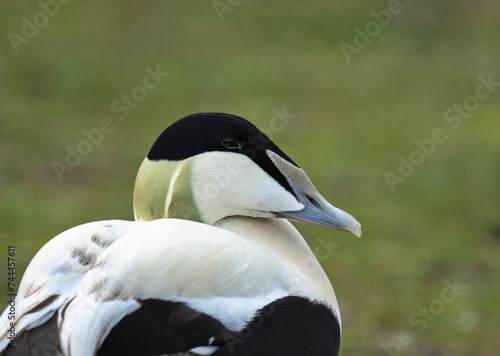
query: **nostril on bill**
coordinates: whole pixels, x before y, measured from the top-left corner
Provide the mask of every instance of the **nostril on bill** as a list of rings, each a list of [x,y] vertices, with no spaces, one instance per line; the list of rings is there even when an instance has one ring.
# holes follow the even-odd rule
[[[321,206],[316,200],[311,197],[307,195],[306,196],[307,198],[312,205],[316,208],[320,209],[321,207]]]

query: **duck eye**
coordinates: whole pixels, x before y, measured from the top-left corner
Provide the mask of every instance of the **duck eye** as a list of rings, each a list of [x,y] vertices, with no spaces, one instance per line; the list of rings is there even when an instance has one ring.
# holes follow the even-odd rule
[[[241,146],[239,142],[235,139],[231,137],[227,137],[223,139],[222,140],[221,142],[223,146],[229,149],[241,149]]]

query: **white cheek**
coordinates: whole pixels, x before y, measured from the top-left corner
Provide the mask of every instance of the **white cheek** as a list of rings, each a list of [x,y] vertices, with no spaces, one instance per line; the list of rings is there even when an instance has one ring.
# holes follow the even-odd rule
[[[272,211],[290,211],[299,210],[304,207],[283,187],[249,158],[243,155],[229,152],[208,152],[203,154],[193,157],[192,174],[192,188],[196,204],[205,222],[211,224],[224,217],[234,215],[260,216],[270,217]]]

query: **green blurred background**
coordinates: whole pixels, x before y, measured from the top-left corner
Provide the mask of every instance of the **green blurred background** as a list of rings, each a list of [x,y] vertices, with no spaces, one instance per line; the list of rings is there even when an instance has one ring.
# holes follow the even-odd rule
[[[500,86],[493,87],[490,97],[479,102],[457,128],[442,117],[455,104],[472,103],[480,76],[500,82],[500,3],[496,1],[403,1],[384,27],[371,24],[369,43],[346,60],[340,46],[343,42],[354,46],[356,27],[363,31],[374,18],[371,12],[387,9],[388,1],[318,1],[312,2],[218,1],[219,14],[211,1],[160,2],[156,1],[72,1],[60,6],[56,15],[14,51],[8,33],[22,35],[23,17],[31,21],[42,8],[37,2],[4,0],[0,6],[0,235],[1,291],[6,290],[7,245],[16,245],[18,281],[34,253],[53,236],[72,226],[101,219],[133,219],[131,201],[136,170],[159,133],[178,118],[194,112],[221,111],[243,116],[262,128],[269,128],[275,109],[297,115],[283,131],[274,133],[274,141],[306,171],[322,194],[335,205],[351,213],[363,224],[363,238],[304,224],[295,224],[317,252],[336,290],[343,317],[342,355],[491,355],[499,353],[500,249],[500,126],[499,113]],[[67,145],[74,149],[85,138],[81,131],[96,129],[103,118],[109,118],[115,127],[60,183],[51,166],[54,161],[66,164]],[[158,66],[170,75],[122,120],[109,106],[142,82],[147,68]],[[447,138],[391,191],[386,179],[387,171],[397,174],[401,156],[407,160],[417,148],[415,140],[429,140],[434,129],[442,128]],[[467,286],[452,302],[442,302],[447,280]],[[420,316],[421,309],[430,307],[430,315]]]

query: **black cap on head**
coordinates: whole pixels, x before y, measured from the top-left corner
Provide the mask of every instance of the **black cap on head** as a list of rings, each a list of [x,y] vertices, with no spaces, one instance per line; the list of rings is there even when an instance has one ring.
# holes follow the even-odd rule
[[[233,152],[245,155],[251,159],[289,191],[294,194],[285,178],[268,157],[266,150],[269,149],[292,164],[298,166],[262,132],[247,120],[234,115],[222,113],[199,113],[187,116],[177,121],[166,129],[156,140],[147,156],[149,160],[155,161],[164,160],[177,161],[210,151]]]

